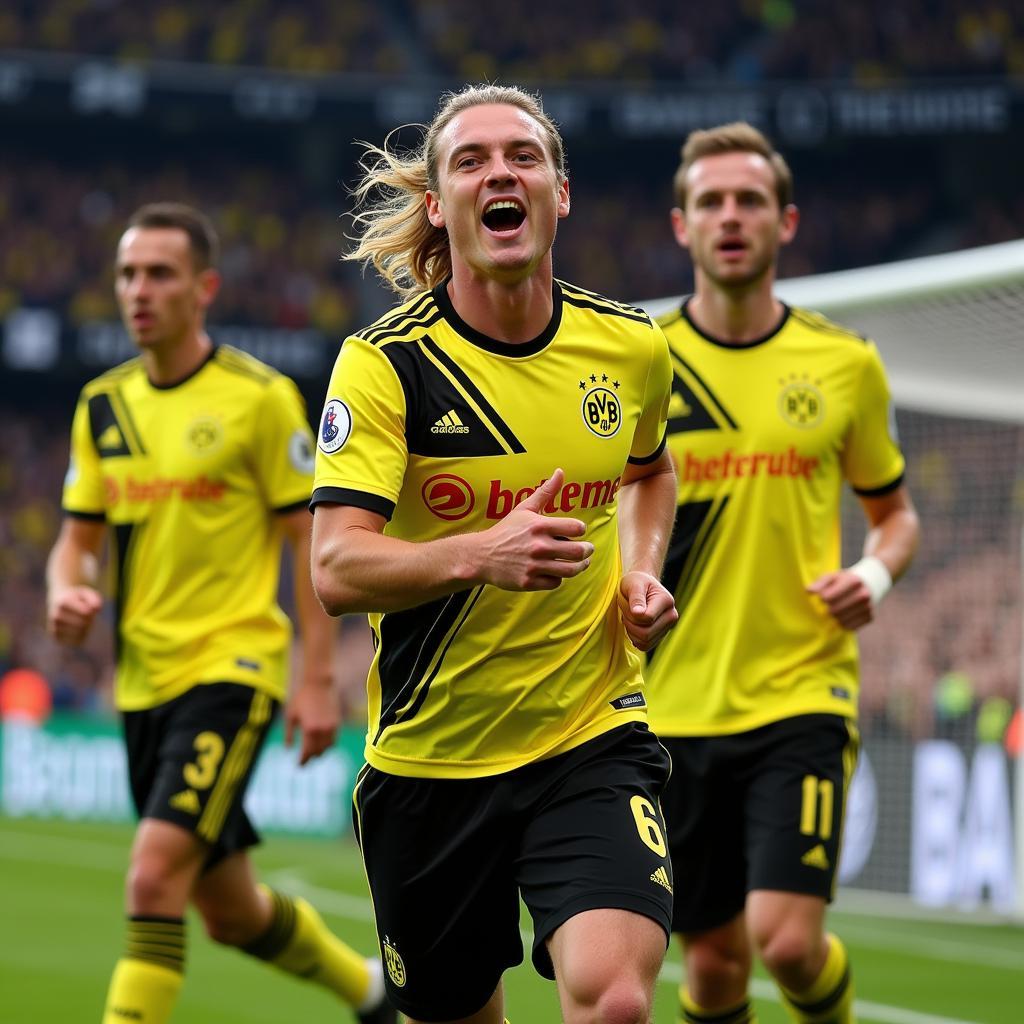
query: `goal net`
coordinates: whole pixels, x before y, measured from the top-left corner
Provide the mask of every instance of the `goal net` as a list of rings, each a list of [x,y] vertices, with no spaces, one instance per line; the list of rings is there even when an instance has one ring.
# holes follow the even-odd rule
[[[786,303],[816,310],[876,341],[886,364],[896,404],[900,441],[908,460],[908,484],[922,521],[922,543],[912,568],[884,602],[879,620],[861,632],[863,754],[851,791],[840,874],[841,899],[881,892],[926,907],[1024,916],[1024,759],[1022,755],[1022,664],[1024,488],[1024,241],[854,270],[779,281],[777,291]],[[854,496],[844,498],[844,563],[857,559],[864,536],[864,518]],[[654,315],[680,302],[673,297],[641,303]]]

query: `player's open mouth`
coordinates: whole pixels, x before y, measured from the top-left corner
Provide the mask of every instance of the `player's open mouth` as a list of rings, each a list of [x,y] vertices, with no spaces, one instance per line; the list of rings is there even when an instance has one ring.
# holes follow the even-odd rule
[[[718,245],[719,251],[730,253],[739,253],[746,250],[746,245],[741,239],[735,238],[722,240]]]
[[[486,208],[482,216],[482,222],[488,230],[498,234],[514,232],[522,225],[526,218],[526,213],[519,201],[511,198],[494,201]]]

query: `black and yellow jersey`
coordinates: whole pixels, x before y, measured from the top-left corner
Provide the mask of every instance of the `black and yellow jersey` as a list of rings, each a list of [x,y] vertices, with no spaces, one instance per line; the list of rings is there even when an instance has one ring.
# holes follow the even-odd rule
[[[304,506],[311,492],[314,450],[302,400],[293,382],[250,356],[222,345],[185,381],[167,388],[151,384],[138,357],[109,371],[83,387],[72,426],[71,460],[63,492],[63,510],[70,516],[104,519],[112,526],[112,566],[116,574],[117,706],[124,710],[147,708],[172,698],[198,683],[226,680],[250,685],[278,699],[284,698],[291,625],[277,603],[282,533],[273,513]]]
[[[408,776],[465,777],[492,775],[565,751],[623,723],[645,718],[640,658],[628,642],[614,601],[622,571],[617,532],[617,494],[627,462],[652,462],[662,451],[671,372],[664,337],[645,313],[562,282],[553,283],[553,317],[542,335],[527,343],[509,346],[476,332],[456,314],[444,284],[420,294],[342,344],[320,425],[313,506],[326,501],[374,510],[387,518],[385,534],[418,542],[491,527],[561,466],[566,482],[546,512],[584,521],[595,552],[589,569],[550,592],[510,592],[482,585],[406,610],[369,616],[377,646],[368,681],[367,761],[381,771]]]
[[[857,699],[857,652],[855,636],[834,623],[820,600],[805,591],[807,584],[840,566],[840,496],[844,478],[860,495],[881,495],[900,486],[905,462],[894,438],[887,381],[874,344],[815,313],[786,307],[779,326],[767,336],[745,344],[725,344],[702,333],[689,318],[684,306],[658,319],[669,341],[673,372],[667,441],[678,471],[678,510],[663,582],[674,592],[681,620],[652,654],[647,670],[652,728],[664,736],[709,735],[743,731],[798,714],[824,712],[854,717]]]

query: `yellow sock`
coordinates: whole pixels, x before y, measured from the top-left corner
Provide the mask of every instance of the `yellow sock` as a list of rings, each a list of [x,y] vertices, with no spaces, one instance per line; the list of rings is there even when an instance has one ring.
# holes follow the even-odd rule
[[[329,930],[316,910],[302,898],[292,898],[261,885],[273,902],[273,918],[267,932],[243,950],[301,978],[313,981],[335,992],[344,1002],[357,1009],[363,1009],[376,1004],[383,995],[383,981],[372,976],[368,960],[345,944]],[[379,983],[379,994],[370,990],[373,981]]]
[[[796,1024],[856,1024],[853,1010],[854,992],[848,955],[844,945],[836,935],[828,934],[829,947],[825,965],[814,983],[805,992],[794,992],[780,987],[783,1005]]]
[[[757,1024],[757,1015],[748,998],[730,1008],[710,1010],[696,1003],[685,986],[681,986],[679,990],[680,1012],[681,1024],[739,1024]]]
[[[102,1024],[124,1024],[128,1020],[140,1024],[165,1024],[175,1004],[183,979],[184,953],[184,923],[180,920],[145,918],[130,918],[128,923],[126,954],[116,964],[110,983]]]

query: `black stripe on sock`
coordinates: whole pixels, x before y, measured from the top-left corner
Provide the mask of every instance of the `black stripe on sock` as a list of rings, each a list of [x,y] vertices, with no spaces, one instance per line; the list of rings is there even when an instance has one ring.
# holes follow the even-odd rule
[[[812,1017],[826,1013],[834,1007],[846,993],[851,981],[851,971],[848,965],[838,983],[831,993],[817,1002],[811,1003],[799,1001],[787,992],[786,997],[792,1005],[806,1015]]]
[[[248,945],[242,947],[245,952],[260,959],[269,961],[275,959],[290,943],[295,931],[297,918],[294,901],[289,897],[274,890],[270,890],[272,901],[272,920],[265,933]]]
[[[145,916],[131,916],[127,922],[125,954],[127,958],[156,964],[179,973],[184,972],[185,942],[185,925],[183,919]]]

